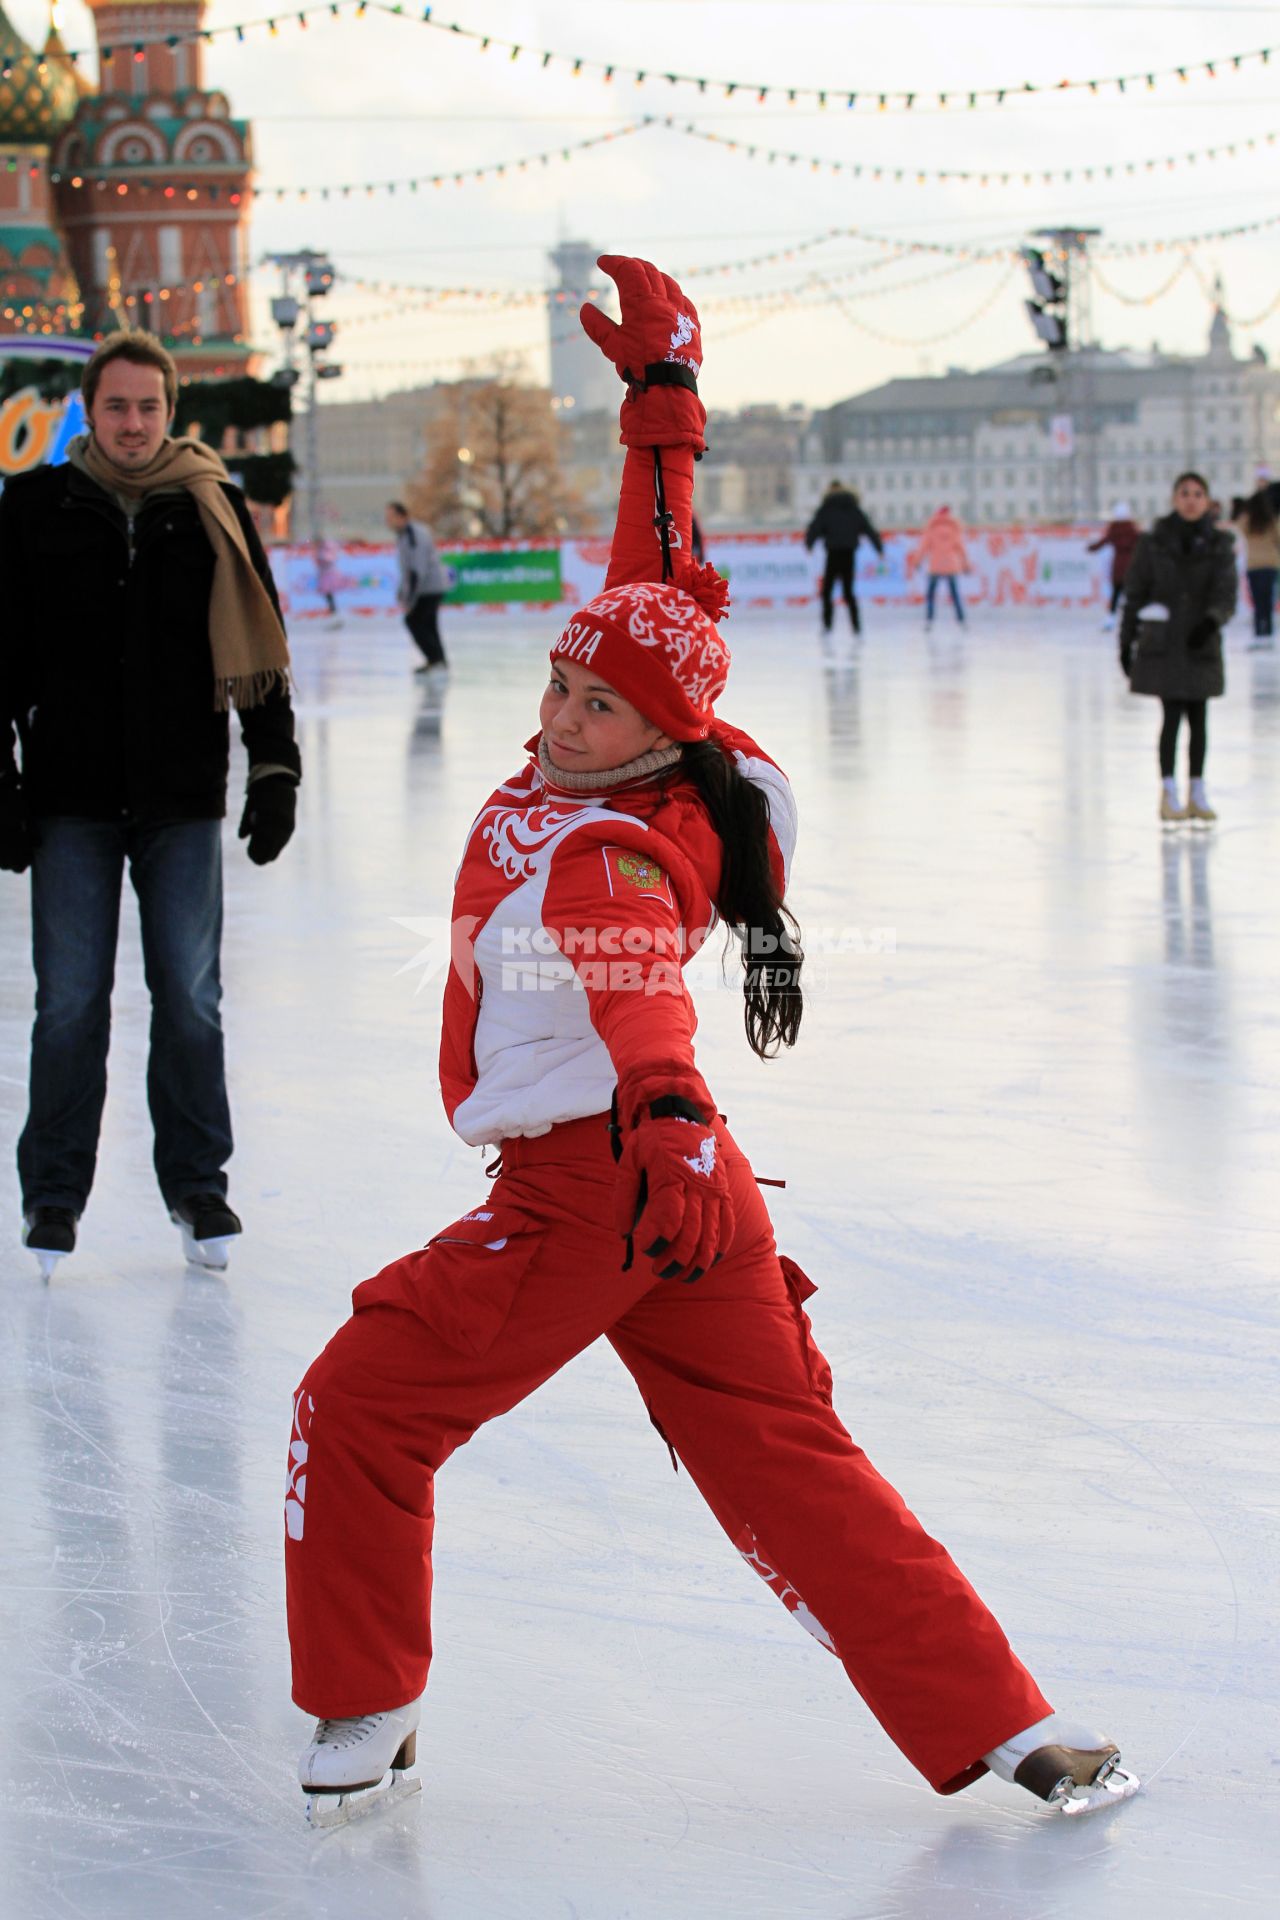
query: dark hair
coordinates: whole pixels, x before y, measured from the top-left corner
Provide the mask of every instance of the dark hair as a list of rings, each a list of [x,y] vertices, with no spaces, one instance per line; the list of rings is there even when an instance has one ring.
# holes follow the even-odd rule
[[[715,902],[718,913],[741,941],[744,972],[744,1024],[750,1047],[763,1060],[795,1044],[804,1010],[800,976],[804,958],[797,923],[784,904],[769,858],[769,805],[763,790],[741,774],[733,761],[713,742],[685,743],[682,765],[703,799],[724,852]]]
[[[1208,482],[1202,474],[1193,470],[1188,470],[1179,474],[1173,482],[1171,491],[1175,493],[1184,482],[1190,481],[1199,485],[1207,496],[1211,495],[1211,490]]]
[[[387,503],[388,509],[406,519],[410,518],[408,508],[402,501],[394,500]]]
[[[112,361],[121,360],[137,365],[153,367],[162,374],[167,409],[173,412],[179,387],[175,360],[156,338],[144,330],[115,330],[105,337],[85,365],[81,380],[81,391],[86,413],[91,413],[102,372]]]
[[[1248,533],[1256,535],[1266,534],[1276,526],[1277,517],[1267,489],[1263,488],[1240,504]]]

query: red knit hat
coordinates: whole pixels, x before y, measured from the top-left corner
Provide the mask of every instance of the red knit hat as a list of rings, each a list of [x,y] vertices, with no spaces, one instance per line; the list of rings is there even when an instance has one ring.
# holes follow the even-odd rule
[[[694,583],[694,593],[671,582],[639,581],[607,588],[575,613],[551,650],[550,659],[566,658],[589,666],[647,719],[676,741],[703,740],[710,730],[714,704],[726,683],[731,655],[715,624],[725,600],[725,584],[710,567],[696,570],[713,578]],[[713,611],[704,610],[703,600],[711,602]]]

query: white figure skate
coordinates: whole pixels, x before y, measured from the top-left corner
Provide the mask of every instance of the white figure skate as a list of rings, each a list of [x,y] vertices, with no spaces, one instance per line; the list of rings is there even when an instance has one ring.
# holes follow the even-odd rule
[[[312,1828],[327,1829],[342,1826],[372,1810],[404,1800],[421,1791],[421,1781],[416,1776],[406,1778],[406,1771],[416,1761],[416,1738],[422,1701],[416,1700],[401,1708],[357,1717],[319,1721],[312,1741],[299,1760],[299,1781],[307,1797],[306,1817]],[[389,1785],[381,1785],[389,1771]]]

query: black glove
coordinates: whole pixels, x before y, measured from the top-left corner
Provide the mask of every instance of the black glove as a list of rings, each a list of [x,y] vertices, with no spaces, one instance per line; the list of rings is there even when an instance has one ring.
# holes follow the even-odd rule
[[[1200,651],[1218,636],[1219,629],[1218,622],[1208,613],[1200,617],[1189,630],[1187,644],[1190,651]]]
[[[0,785],[0,869],[21,873],[29,866],[33,848],[33,839],[28,823],[20,779],[15,775]]]
[[[239,838],[248,840],[248,855],[253,864],[262,865],[275,861],[291,838],[295,827],[297,781],[291,773],[279,772],[251,781],[238,831]]]

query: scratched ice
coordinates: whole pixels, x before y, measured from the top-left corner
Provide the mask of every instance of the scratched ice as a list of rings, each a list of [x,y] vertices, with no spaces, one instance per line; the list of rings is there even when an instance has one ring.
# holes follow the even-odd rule
[[[990,1780],[954,1800],[934,1797],[881,1735],[829,1657],[744,1568],[671,1464],[609,1351],[594,1351],[451,1462],[440,1483],[437,1664],[420,1748],[422,1803],[334,1837],[307,1833],[291,1769],[307,1725],[289,1702],[278,1542],[290,1390],[360,1279],[485,1193],[482,1161],[447,1132],[433,1084],[441,923],[458,846],[474,808],[532,730],[548,620],[454,622],[452,684],[423,691],[391,623],[296,640],[305,782],[298,839],[275,868],[254,870],[228,832],[227,1030],[238,1143],[231,1189],[249,1229],[225,1280],[187,1274],[151,1183],[143,1072],[147,1009],[127,894],[103,1156],[79,1251],[46,1289],[17,1243],[15,1187],[7,1174],[0,1281],[2,1920],[135,1920],[372,1915],[378,1920],[872,1920],[1164,1920],[1270,1912],[1280,1874],[1276,1699],[1276,1250],[1280,1216],[1280,1002],[1274,953],[1280,864],[1280,663],[1230,634],[1229,696],[1212,709],[1209,785],[1222,817],[1213,837],[1159,836],[1152,704],[1128,699],[1094,615],[1008,613],[924,636],[914,615],[871,611],[862,650],[827,669],[807,615],[738,617],[730,710],[792,770],[804,824],[794,897],[813,946],[813,995],[799,1052],[764,1068],[740,1044],[735,998],[703,974],[702,1065],[773,1195],[780,1241],[821,1284],[813,1309],[848,1424],[965,1565],[1057,1702],[1120,1735],[1148,1790],[1127,1808],[1071,1827]],[[0,875],[0,1109],[6,1161],[21,1122],[31,993],[24,884]]]

